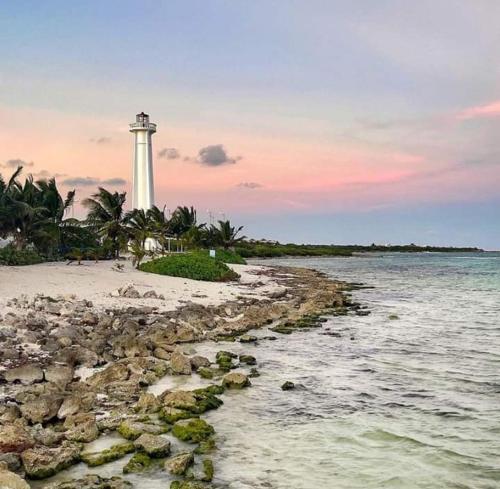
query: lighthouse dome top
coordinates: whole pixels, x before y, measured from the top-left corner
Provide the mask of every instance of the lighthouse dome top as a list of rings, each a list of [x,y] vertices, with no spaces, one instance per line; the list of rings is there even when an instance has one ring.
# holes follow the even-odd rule
[[[130,130],[131,132],[148,130],[147,131],[152,133],[156,132],[156,124],[149,122],[149,115],[144,112],[142,112],[136,115],[136,121],[130,124]]]

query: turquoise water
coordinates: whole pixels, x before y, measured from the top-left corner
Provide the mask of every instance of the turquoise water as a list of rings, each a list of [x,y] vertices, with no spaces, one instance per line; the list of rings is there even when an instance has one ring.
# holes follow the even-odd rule
[[[215,459],[218,483],[233,489],[268,488],[284,489],[353,488],[500,488],[500,254],[384,254],[352,258],[291,259],[262,262],[317,268],[338,279],[360,282],[375,287],[354,292],[355,299],[369,306],[372,314],[366,317],[338,317],[330,319],[321,330],[278,337],[278,341],[263,341],[256,347],[235,344],[226,349],[252,353],[257,357],[262,376],[253,380],[253,388],[225,396],[225,406],[207,416],[217,427],[221,447]],[[284,392],[279,387],[287,379],[301,386],[294,391]],[[197,348],[200,353],[213,354],[220,346],[208,344]],[[397,314],[400,320],[388,320],[390,314]]]

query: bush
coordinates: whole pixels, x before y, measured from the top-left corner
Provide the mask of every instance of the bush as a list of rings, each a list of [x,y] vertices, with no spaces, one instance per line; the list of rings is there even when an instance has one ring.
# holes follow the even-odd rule
[[[195,252],[175,255],[171,255],[160,258],[141,264],[139,268],[141,271],[159,274],[186,278],[205,281],[227,281],[239,278],[238,274],[232,270],[224,263],[218,259],[209,257],[208,253]]]
[[[233,251],[221,248],[217,248],[215,258],[225,263],[232,264],[239,264],[246,265],[246,260],[241,256],[237,253],[233,252]],[[203,254],[209,255],[209,250],[203,250]]]
[[[23,250],[16,250],[13,246],[8,246],[0,249],[0,265],[19,266],[25,265],[29,265],[41,263],[45,261],[43,257],[35,251],[27,249]]]

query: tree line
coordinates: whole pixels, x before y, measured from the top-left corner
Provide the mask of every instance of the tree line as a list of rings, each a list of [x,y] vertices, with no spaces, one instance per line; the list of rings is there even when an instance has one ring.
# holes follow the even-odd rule
[[[18,251],[33,249],[48,259],[56,259],[69,256],[79,260],[90,255],[94,258],[119,258],[121,253],[127,250],[133,255],[138,264],[147,253],[146,246],[148,239],[154,240],[156,253],[164,253],[186,247],[215,247],[232,248],[245,237],[240,235],[243,226],[234,227],[229,220],[219,220],[216,225],[198,222],[196,210],[192,207],[178,206],[170,216],[165,212],[165,208],[137,209],[125,211],[126,192],[112,192],[102,187],[98,188],[97,192],[81,202],[87,213],[86,217],[80,220],[66,215],[75,201],[76,191],[72,190],[63,195],[59,191],[55,178],[34,180],[32,175],[27,176],[23,183],[19,178],[23,167],[19,167],[7,181],[0,174],[0,238],[11,240],[10,246]]]

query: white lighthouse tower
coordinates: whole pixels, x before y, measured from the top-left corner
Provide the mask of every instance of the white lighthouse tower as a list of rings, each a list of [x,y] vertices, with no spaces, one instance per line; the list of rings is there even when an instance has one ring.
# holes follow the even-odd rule
[[[136,122],[130,124],[130,132],[134,133],[135,137],[134,163],[133,172],[133,197],[132,201],[134,209],[150,209],[154,204],[154,191],[153,172],[152,149],[152,140],[151,136],[156,132],[156,124],[149,122],[149,115],[142,112],[136,115]]]

